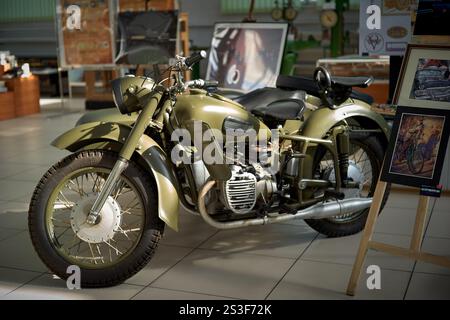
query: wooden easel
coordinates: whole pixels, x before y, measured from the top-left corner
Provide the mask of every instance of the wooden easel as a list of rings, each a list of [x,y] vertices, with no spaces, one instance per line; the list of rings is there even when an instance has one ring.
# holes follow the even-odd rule
[[[401,256],[415,260],[422,261],[450,268],[450,258],[435,255],[427,253],[421,251],[421,245],[424,234],[424,227],[430,198],[427,196],[419,196],[419,201],[417,209],[416,218],[411,241],[409,248],[404,248],[374,241],[371,239],[374,232],[377,220],[381,207],[382,200],[388,183],[378,180],[374,195],[373,200],[368,216],[358,252],[353,268],[346,292],[350,297],[354,295],[365,259],[368,249],[373,249],[394,255]]]

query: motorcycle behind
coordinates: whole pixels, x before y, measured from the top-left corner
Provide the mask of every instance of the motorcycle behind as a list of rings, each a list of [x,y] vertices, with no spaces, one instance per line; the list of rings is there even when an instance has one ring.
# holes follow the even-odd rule
[[[330,237],[345,236],[359,232],[364,226],[387,145],[389,130],[384,118],[370,110],[370,106],[356,96],[352,88],[369,86],[373,78],[354,78],[332,77],[324,67],[316,69],[313,80],[290,77],[280,77],[276,88],[259,89],[232,100],[212,91],[218,83],[202,80],[184,81],[182,74],[207,55],[204,51],[186,58],[178,56],[170,69],[174,84],[166,88],[149,77],[126,76],[112,81],[114,101],[121,115],[108,115],[94,121],[92,114],[80,121],[76,127],[61,135],[52,144],[56,147],[74,152],[50,168],[40,180],[34,192],[29,208],[29,227],[32,241],[39,256],[52,272],[65,280],[67,267],[74,264],[81,268],[81,287],[101,287],[119,284],[143,268],[151,260],[166,226],[178,231],[179,208],[199,216],[205,222],[219,229],[238,228],[304,218],[306,223],[319,232]]]

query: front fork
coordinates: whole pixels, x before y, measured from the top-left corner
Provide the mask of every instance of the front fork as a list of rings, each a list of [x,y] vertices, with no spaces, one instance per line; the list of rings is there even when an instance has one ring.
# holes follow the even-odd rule
[[[130,160],[134,152],[139,145],[139,141],[152,120],[153,115],[161,99],[162,94],[158,92],[152,96],[147,104],[143,108],[136,121],[119,154],[119,159],[115,164],[96,199],[87,218],[87,223],[92,225],[96,223],[98,217],[106,201],[113,189],[122,172],[127,168],[129,160]]]

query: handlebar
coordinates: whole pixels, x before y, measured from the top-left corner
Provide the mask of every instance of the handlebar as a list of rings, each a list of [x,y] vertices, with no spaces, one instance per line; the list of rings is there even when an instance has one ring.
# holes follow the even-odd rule
[[[189,68],[193,66],[194,64],[199,62],[207,57],[207,55],[206,51],[202,50],[203,51],[196,52],[191,55],[191,56],[186,58],[184,62],[187,67]]]
[[[190,87],[197,88],[217,88],[218,86],[218,81],[212,80],[205,80],[199,79],[197,80],[193,80],[185,82],[184,86],[185,88],[186,89]]]

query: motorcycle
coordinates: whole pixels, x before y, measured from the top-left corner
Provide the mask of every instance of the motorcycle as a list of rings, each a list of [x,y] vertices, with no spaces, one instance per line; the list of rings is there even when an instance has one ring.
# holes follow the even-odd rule
[[[166,87],[149,77],[125,76],[112,81],[113,96],[120,115],[104,111],[83,117],[76,126],[53,141],[52,146],[73,152],[51,167],[40,180],[33,194],[29,211],[29,230],[35,250],[49,269],[61,278],[66,279],[68,265],[80,266],[82,287],[101,287],[119,284],[142,269],[152,258],[166,226],[177,231],[180,207],[218,229],[238,228],[301,219],[317,231],[330,237],[345,236],[359,232],[364,226],[387,145],[389,130],[387,123],[353,92],[352,87],[368,87],[374,78],[354,78],[332,77],[325,68],[316,68],[313,81],[290,77],[280,77],[276,88],[259,89],[231,100],[211,90],[218,83],[204,80],[184,81],[182,73],[207,56],[204,51],[185,58],[178,55],[169,70],[174,82]],[[389,195],[386,191],[383,204]]]

